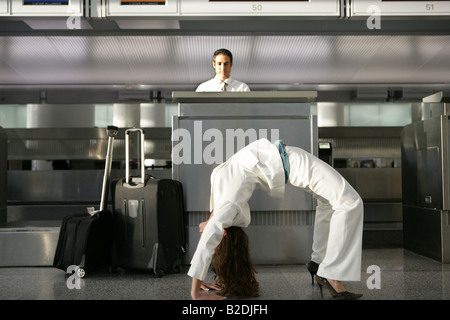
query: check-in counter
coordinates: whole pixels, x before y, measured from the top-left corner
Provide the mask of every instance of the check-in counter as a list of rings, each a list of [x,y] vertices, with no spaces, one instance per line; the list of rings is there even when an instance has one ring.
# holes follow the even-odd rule
[[[319,132],[319,144],[326,141],[333,146],[333,165],[340,174],[352,185],[364,201],[364,231],[373,231],[388,230],[397,234],[402,228],[402,210],[401,145],[401,133],[402,127],[320,127]],[[401,237],[397,236],[395,242],[401,241]]]
[[[317,92],[292,92],[225,92],[217,93],[173,92],[173,101],[178,103],[178,115],[173,118],[172,135],[172,176],[183,183],[188,221],[189,247],[187,258],[189,262],[196,248],[199,239],[198,224],[209,217],[210,175],[213,169],[247,144],[261,138],[266,138],[272,141],[281,139],[288,145],[298,146],[317,156],[318,151],[317,142],[317,117],[311,112],[310,103],[316,100]],[[303,263],[310,260],[314,214],[314,202],[311,195],[297,188],[288,185],[283,199],[270,198],[263,190],[256,190],[249,202],[253,220],[246,231],[249,236],[252,256],[255,263]]]

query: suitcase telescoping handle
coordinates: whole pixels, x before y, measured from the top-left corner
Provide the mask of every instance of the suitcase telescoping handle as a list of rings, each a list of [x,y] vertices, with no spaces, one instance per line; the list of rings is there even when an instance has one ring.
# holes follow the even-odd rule
[[[105,164],[105,168],[103,180],[102,191],[100,205],[100,211],[106,210],[106,206],[108,195],[108,188],[110,180],[111,171],[113,155],[113,144],[115,136],[118,134],[118,127],[114,126],[107,126],[108,141],[106,159]]]
[[[132,132],[137,132],[140,137],[140,154],[141,160],[140,158],[141,174],[141,183],[145,185],[145,166],[144,161],[145,155],[144,144],[145,140],[144,135],[144,130],[139,128],[130,128],[125,131],[125,162],[126,162],[125,166],[126,170],[125,175],[125,181],[128,185],[129,183],[130,178],[129,167],[130,163],[129,162],[129,134]]]

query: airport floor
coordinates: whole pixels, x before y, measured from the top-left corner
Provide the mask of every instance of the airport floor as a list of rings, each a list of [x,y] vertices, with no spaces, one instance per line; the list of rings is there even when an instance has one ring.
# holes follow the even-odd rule
[[[54,317],[59,319],[73,317],[78,319],[84,317],[107,319],[125,319],[137,317],[154,318],[155,314],[166,319],[206,318],[223,319],[243,318],[284,320],[314,315],[321,318],[348,316],[352,317],[370,314],[400,319],[412,314],[439,314],[450,307],[450,264],[445,264],[404,249],[401,242],[402,235],[393,232],[374,233],[364,232],[360,282],[345,282],[346,290],[364,294],[359,300],[336,302],[326,290],[322,299],[317,283],[311,284],[311,278],[305,264],[277,265],[256,265],[260,294],[259,298],[239,300],[229,296],[225,301],[192,301],[190,296],[191,278],[187,276],[188,266],[183,266],[179,274],[168,274],[158,279],[152,272],[121,270],[114,272],[106,270],[88,274],[82,279],[66,275],[64,271],[49,266],[35,267],[0,267],[0,310],[9,310],[22,317],[35,317],[42,314],[47,319]],[[213,273],[209,272],[206,281],[213,282]]]
[[[0,268],[0,300],[146,300],[190,300],[190,290],[191,280],[186,274],[189,266],[183,266],[180,274],[168,274],[158,279],[153,273],[123,270],[112,272],[105,270],[89,274],[78,282],[68,276],[61,270],[51,267],[8,267]],[[414,253],[395,245],[365,244],[363,248],[361,275],[361,282],[345,282],[347,290],[364,294],[360,300],[450,300],[450,264],[445,264]],[[255,300],[332,300],[331,296],[324,289],[324,298],[321,298],[318,284],[311,285],[311,276],[303,263],[295,265],[257,265],[257,278],[260,284],[260,297]],[[206,280],[212,282],[213,273],[209,273]]]

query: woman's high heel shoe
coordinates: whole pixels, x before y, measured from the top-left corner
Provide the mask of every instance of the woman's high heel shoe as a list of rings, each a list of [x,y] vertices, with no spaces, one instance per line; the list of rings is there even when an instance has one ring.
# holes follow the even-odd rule
[[[354,300],[359,298],[363,295],[361,294],[353,293],[348,291],[340,292],[336,292],[336,291],[331,285],[326,278],[318,277],[320,276],[315,275],[315,277],[320,289],[321,297],[323,298],[322,286],[323,287],[325,287],[329,291],[333,298],[340,300]]]
[[[314,277],[316,274],[318,270],[319,264],[311,260],[307,264],[307,268],[309,272],[311,275],[312,281],[312,285],[314,285]]]

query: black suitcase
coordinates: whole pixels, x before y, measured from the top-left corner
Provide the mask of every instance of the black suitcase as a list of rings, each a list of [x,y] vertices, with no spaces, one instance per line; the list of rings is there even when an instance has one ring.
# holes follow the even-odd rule
[[[126,173],[125,178],[113,181],[111,187],[113,206],[115,250],[114,266],[126,269],[151,270],[159,277],[165,274],[179,272],[182,258],[186,251],[187,239],[186,241],[183,189],[180,182],[172,179],[159,179],[145,174],[144,159],[144,133],[142,129],[129,129],[125,131]],[[129,134],[136,131],[140,137],[140,150],[141,158],[140,163],[141,175],[137,177],[129,177]]]
[[[79,277],[84,277],[86,273],[111,266],[112,257],[113,227],[113,223],[112,212],[106,208],[111,168],[114,138],[118,132],[118,128],[113,126],[108,126],[107,130],[108,138],[108,145],[100,206],[100,210],[96,211],[91,208],[84,213],[69,215],[63,218],[54,257],[53,266],[66,272],[69,273],[68,266],[76,266],[76,271]]]

